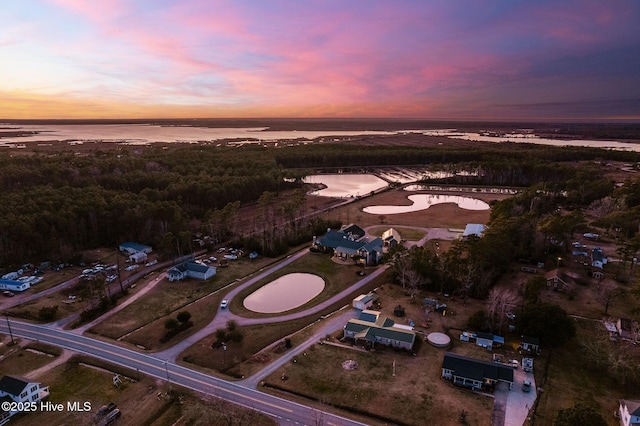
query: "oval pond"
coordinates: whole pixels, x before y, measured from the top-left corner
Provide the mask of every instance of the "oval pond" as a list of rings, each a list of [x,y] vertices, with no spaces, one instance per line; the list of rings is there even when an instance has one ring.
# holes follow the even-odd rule
[[[252,311],[262,313],[278,313],[293,309],[306,303],[322,292],[325,286],[324,280],[320,277],[316,275],[307,273],[292,273],[281,277],[271,282],[257,290],[245,298],[243,302],[244,307]]]

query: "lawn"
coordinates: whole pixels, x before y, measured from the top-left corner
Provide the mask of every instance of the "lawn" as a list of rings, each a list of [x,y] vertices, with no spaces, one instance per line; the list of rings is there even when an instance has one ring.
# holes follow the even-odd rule
[[[492,398],[454,387],[440,378],[443,350],[423,344],[415,357],[403,352],[387,349],[378,350],[366,353],[328,345],[314,345],[303,355],[297,357],[295,363],[291,362],[266,379],[267,385],[276,386],[281,389],[305,395],[326,405],[344,408],[348,411],[363,412],[380,417],[376,423],[398,422],[414,425],[434,424],[443,425],[458,425],[460,412],[463,408],[467,413],[468,424],[479,425],[491,425]],[[343,369],[342,363],[347,360],[355,360],[358,368],[351,371]],[[282,380],[283,374],[288,379]]]
[[[266,314],[254,312],[244,308],[243,301],[246,297],[258,289],[282,276],[293,273],[312,273],[321,277],[325,283],[324,290],[312,300],[296,308],[286,311],[287,314],[305,310],[331,297],[352,285],[361,278],[355,273],[363,269],[354,264],[350,265],[337,264],[327,255],[315,253],[310,253],[297,260],[241,291],[230,303],[229,309],[236,314],[249,318],[257,318],[278,316],[282,313],[272,314]]]
[[[220,347],[212,349],[212,345],[216,340],[215,336],[211,335],[190,347],[179,355],[179,362],[206,368],[211,371],[222,371],[235,377],[248,376],[256,373],[266,365],[284,354],[281,343],[285,337],[290,336],[293,347],[306,340],[313,331],[315,326],[322,327],[322,322],[308,328],[304,327],[317,321],[320,316],[330,313],[351,302],[353,295],[350,295],[322,312],[296,320],[278,323],[238,327],[244,337],[242,342],[228,342],[226,352]],[[362,291],[367,292],[389,280],[388,272],[369,283]],[[265,348],[275,343],[275,347]]]
[[[410,241],[418,241],[425,237],[425,232],[414,228],[404,227],[396,227],[392,227],[398,232],[403,240]],[[389,229],[389,226],[385,227],[374,227],[369,229],[368,233],[377,237],[381,237],[383,233]]]
[[[114,339],[118,339],[144,327],[144,334],[148,334],[148,330],[157,328],[162,331],[154,335],[155,343],[150,346],[149,336],[142,336],[143,342],[135,342],[145,347],[157,346],[159,337],[164,333],[164,323],[169,316],[174,316],[180,310],[188,310],[192,315],[194,326],[190,331],[195,331],[209,323],[217,311],[210,306],[217,307],[222,297],[219,290],[256,271],[273,263],[275,259],[261,258],[254,260],[243,259],[233,262],[229,262],[229,266],[222,268],[218,267],[216,276],[205,282],[191,279],[180,282],[169,282],[166,278],[146,294],[113,316],[93,327],[90,332]],[[145,284],[138,284],[138,288]],[[204,311],[199,307],[204,307]]]
[[[23,346],[15,346],[9,347],[7,352],[4,355],[0,364],[0,376],[7,374],[16,375],[23,375],[31,371],[46,365],[60,355],[60,350],[56,348],[43,345],[30,344]]]

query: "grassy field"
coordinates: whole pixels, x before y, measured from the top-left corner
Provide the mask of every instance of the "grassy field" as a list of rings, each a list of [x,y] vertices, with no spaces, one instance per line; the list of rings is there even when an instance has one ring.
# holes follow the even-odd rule
[[[418,425],[430,424],[447,425],[460,424],[458,417],[463,408],[468,414],[468,424],[479,425],[490,425],[493,399],[454,387],[439,378],[440,374],[443,351],[423,344],[415,357],[403,352],[385,349],[367,353],[326,345],[314,345],[303,355],[296,358],[297,362],[288,364],[266,379],[266,383],[310,397],[327,405],[343,407],[349,410],[357,410],[407,424]],[[357,369],[350,371],[342,368],[342,363],[347,360],[357,361]],[[284,374],[288,380],[281,380]]]
[[[244,337],[242,342],[228,342],[226,352],[221,348],[212,349],[211,345],[217,340],[214,335],[209,336],[189,348],[180,354],[179,361],[187,365],[202,367],[211,371],[222,371],[235,377],[248,376],[256,373],[268,363],[283,355],[282,345],[276,345],[289,335],[294,347],[307,339],[313,330],[313,326],[307,329],[308,325],[316,322],[322,315],[330,313],[351,302],[352,297],[350,295],[322,312],[296,320],[279,323],[238,327]],[[384,274],[366,286],[363,291],[368,291],[389,280],[388,274]],[[275,348],[264,349],[276,342]],[[316,326],[322,326],[321,322]]]
[[[285,312],[288,314],[305,310],[331,297],[349,287],[361,278],[355,273],[363,269],[355,265],[348,265],[338,264],[332,261],[328,255],[310,253],[288,265],[241,291],[231,302],[229,308],[235,313],[244,317],[253,318],[280,316],[282,313],[272,314],[265,314],[251,311],[244,308],[243,301],[246,297],[258,289],[282,276],[293,273],[313,273],[319,276],[324,280],[325,284],[324,290],[316,297],[303,305]]]
[[[39,345],[34,343],[21,346],[10,346],[0,362],[0,376],[7,374],[16,375],[23,375],[31,371],[46,365],[60,355],[61,351],[56,348],[43,345]]]
[[[272,263],[274,259],[261,258],[251,261],[244,259],[229,263],[228,267],[218,268],[216,276],[206,282],[190,279],[180,282],[170,282],[166,278],[146,294],[125,308],[116,315],[109,318],[92,328],[90,332],[114,339],[118,339],[130,333],[134,335],[130,340],[147,348],[158,347],[159,339],[164,333],[164,323],[169,317],[173,317],[181,310],[188,310],[191,314],[194,325],[189,332],[194,332],[210,322],[225,291],[221,289],[254,272]],[[135,336],[135,331],[143,327],[145,331],[141,336]],[[148,331],[160,329],[158,333]],[[145,285],[140,283],[137,288]]]

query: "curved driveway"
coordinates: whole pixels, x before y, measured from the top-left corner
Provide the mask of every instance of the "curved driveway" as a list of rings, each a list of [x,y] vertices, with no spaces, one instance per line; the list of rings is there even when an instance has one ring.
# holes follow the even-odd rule
[[[271,317],[259,318],[247,318],[234,314],[228,310],[224,309],[220,309],[215,317],[207,326],[168,349],[155,353],[155,356],[174,362],[179,354],[199,341],[215,332],[219,328],[224,328],[228,320],[235,320],[240,325],[250,325],[272,323],[288,321],[305,317],[319,312],[334,304],[365,285],[385,271],[388,267],[386,264],[378,268],[353,285],[328,299],[306,310],[290,314]],[[305,249],[295,254],[290,256],[282,262],[262,272],[248,280],[228,293],[226,297],[229,301],[243,290],[269,275],[309,253],[309,249]]]

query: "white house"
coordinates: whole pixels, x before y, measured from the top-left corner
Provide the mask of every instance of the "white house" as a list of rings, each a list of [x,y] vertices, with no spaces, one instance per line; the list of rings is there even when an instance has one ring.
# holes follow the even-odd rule
[[[30,282],[26,281],[10,280],[4,279],[0,279],[0,290],[8,290],[14,292],[19,292],[24,291],[30,288]]]
[[[49,395],[49,387],[42,387],[38,382],[32,382],[25,378],[14,376],[4,375],[0,381],[0,400],[3,402],[21,402],[38,403]],[[0,410],[0,425],[7,423],[12,416],[24,410],[16,411]]]
[[[621,426],[640,426],[640,401],[636,400],[619,400],[619,410],[620,422]]]
[[[191,261],[188,261],[171,268],[167,271],[167,274],[169,281],[179,281],[188,277],[203,280],[207,280],[216,275],[216,267],[205,265]]]

